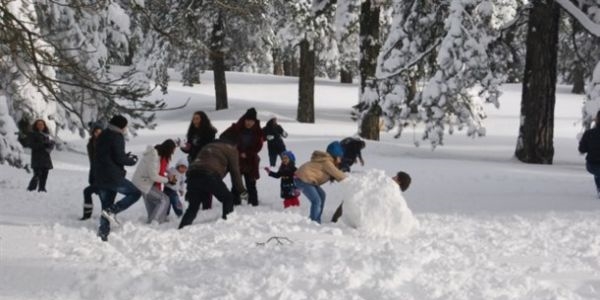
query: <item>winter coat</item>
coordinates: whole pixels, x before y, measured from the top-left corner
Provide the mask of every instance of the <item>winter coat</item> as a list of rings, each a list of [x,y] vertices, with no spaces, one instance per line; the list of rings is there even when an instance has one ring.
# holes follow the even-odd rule
[[[236,190],[242,193],[246,191],[242,183],[239,165],[238,152],[235,146],[218,140],[214,142],[210,143],[201,149],[196,158],[189,166],[186,176],[188,179],[198,173],[205,173],[214,174],[223,179],[230,172],[232,183]]]
[[[88,179],[89,184],[92,185],[94,182],[95,170],[95,166],[94,159],[96,151],[96,144],[97,140],[92,137],[92,138],[89,139],[87,146],[87,152],[90,164],[90,169]]]
[[[38,131],[32,131],[29,136],[29,145],[32,149],[31,154],[31,167],[34,169],[52,169],[53,167],[52,161],[49,153],[53,150],[55,143],[50,138],[48,134]]]
[[[584,133],[579,143],[578,149],[580,153],[587,153],[586,157],[586,161],[593,163],[600,163],[600,127],[595,127],[584,132]]]
[[[134,158],[126,154],[125,149],[125,140],[122,130],[113,125],[109,125],[107,129],[102,131],[98,138],[96,145],[96,153],[94,161],[95,169],[95,183],[98,187],[105,188],[114,188],[126,175],[125,165],[130,166],[135,165],[136,161]]]
[[[241,173],[249,175],[255,179],[259,179],[259,166],[260,158],[258,154],[262,148],[264,140],[263,132],[260,126],[260,122],[257,119],[253,127],[249,129],[245,128],[244,123],[245,119],[240,118],[237,123],[232,124],[229,128],[224,131],[223,135],[235,136],[237,141],[237,147],[239,154],[239,167]],[[243,153],[245,154],[245,158],[240,155]]]
[[[270,120],[263,129],[263,133],[267,141],[268,151],[270,155],[278,155],[285,151],[286,151],[286,147],[284,143],[283,138],[287,138],[287,132],[285,132],[281,126],[271,121]]]
[[[296,176],[301,180],[306,183],[320,186],[321,185],[332,179],[340,181],[346,178],[346,174],[345,174],[335,166],[333,157],[326,152],[318,151],[314,151],[309,162],[305,163],[301,166],[300,166],[296,172]]]
[[[294,164],[290,162],[287,165],[281,164],[277,172],[269,171],[269,176],[276,178],[281,178],[280,189],[281,187],[280,197],[284,199],[292,198],[298,195],[296,193],[296,188],[294,180],[295,173],[297,169]]]
[[[354,163],[358,157],[362,160],[362,153],[361,155],[362,146],[361,141],[357,139],[350,137],[343,139],[340,143],[343,149],[344,152],[343,159]]]
[[[188,154],[188,161],[190,162],[195,159],[199,151],[206,145],[211,142],[215,140],[215,136],[218,131],[213,127],[207,132],[202,132],[198,129],[194,128],[187,135],[187,144],[185,148],[181,148],[182,151]]]
[[[161,159],[156,149],[152,146],[147,146],[147,147],[140,161],[137,166],[132,178],[132,182],[144,195],[148,193],[154,184],[155,183],[160,183],[164,184],[168,183],[168,178],[163,176],[159,175],[160,167],[160,161]]]
[[[167,170],[167,173],[168,177],[175,175],[177,182],[174,184],[168,183],[164,186],[174,191],[176,191],[182,194],[186,191],[186,176],[178,171],[176,167],[172,167]]]

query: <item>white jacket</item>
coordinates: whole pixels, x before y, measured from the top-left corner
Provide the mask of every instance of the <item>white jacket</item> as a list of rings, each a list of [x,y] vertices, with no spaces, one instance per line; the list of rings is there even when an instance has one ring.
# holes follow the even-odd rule
[[[160,157],[156,149],[152,146],[148,146],[143,155],[141,160],[138,164],[136,169],[133,175],[132,180],[133,184],[144,194],[148,193],[152,187],[154,183],[160,183],[164,184],[168,183],[168,178],[159,175],[160,165]]]

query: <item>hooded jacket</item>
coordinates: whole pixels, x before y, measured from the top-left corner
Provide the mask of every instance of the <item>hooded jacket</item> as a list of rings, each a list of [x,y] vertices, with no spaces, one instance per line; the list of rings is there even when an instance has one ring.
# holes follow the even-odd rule
[[[133,184],[144,194],[147,194],[151,189],[154,183],[160,183],[164,184],[168,183],[168,178],[163,176],[159,176],[160,164],[160,157],[156,149],[152,146],[147,146],[147,147],[133,175],[132,180]]]
[[[258,154],[263,147],[264,139],[264,135],[260,125],[260,120],[255,120],[254,126],[249,129],[245,128],[245,117],[242,117],[235,123],[225,130],[222,135],[229,136],[236,141],[238,153],[245,153],[245,158],[239,156],[239,168],[241,173],[250,175],[255,179],[259,179],[259,164],[260,158]],[[250,138],[247,141],[246,138]]]
[[[215,174],[221,178],[221,179],[225,177],[227,173],[230,173],[233,186],[241,193],[246,191],[242,183],[239,166],[238,152],[234,145],[218,140],[208,144],[200,150],[195,160],[190,165],[185,177],[190,178],[197,172]]]
[[[296,172],[297,177],[304,182],[315,185],[321,185],[333,178],[335,181],[340,181],[346,178],[346,174],[345,174],[335,166],[333,157],[328,153],[321,151],[314,151],[309,162],[303,164]]]
[[[107,129],[103,131],[98,138],[96,145],[96,150],[94,163],[95,167],[95,184],[103,188],[114,188],[124,177],[125,179],[126,172],[124,168],[125,165],[130,166],[135,165],[136,160],[129,156],[125,152],[125,141],[123,133],[123,130],[113,125],[109,125]]]

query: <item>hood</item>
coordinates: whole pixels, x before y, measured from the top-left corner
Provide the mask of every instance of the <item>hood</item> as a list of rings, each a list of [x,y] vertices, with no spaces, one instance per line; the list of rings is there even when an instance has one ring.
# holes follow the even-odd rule
[[[153,145],[148,145],[144,152],[143,151],[143,156],[156,156],[157,154],[157,152]]]
[[[313,162],[324,162],[329,161],[333,162],[333,160],[332,156],[325,152],[316,150],[312,153],[311,158],[310,160]]]

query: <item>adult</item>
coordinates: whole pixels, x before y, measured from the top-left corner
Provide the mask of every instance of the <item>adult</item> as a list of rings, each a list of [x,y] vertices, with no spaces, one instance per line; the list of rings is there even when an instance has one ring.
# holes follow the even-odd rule
[[[269,160],[271,168],[275,167],[277,162],[277,158],[285,151],[286,151],[286,147],[283,138],[287,137],[287,132],[279,125],[276,117],[273,117],[268,121],[263,129],[262,129],[267,141]]]
[[[214,140],[217,132],[217,130],[212,124],[210,119],[204,111],[196,111],[193,115],[186,136],[186,143],[184,147],[180,147],[182,151],[188,154],[188,162],[194,161],[199,151],[206,145]]]
[[[197,157],[190,165],[186,174],[187,180],[187,189],[186,198],[189,204],[181,220],[179,229],[191,224],[196,217],[201,203],[205,201],[213,195],[222,203],[222,218],[226,219],[228,214],[234,210],[234,197],[223,181],[223,179],[229,172],[233,187],[240,192],[240,198],[247,198],[248,194],[242,183],[239,165],[239,154],[236,148],[236,138],[226,134],[222,134],[220,138],[207,145],[198,153]]]
[[[400,171],[393,177],[392,178],[394,181],[399,187],[402,192],[406,191],[410,185],[412,180],[409,174],[405,172],[401,171]],[[338,207],[334,213],[332,217],[332,222],[336,223],[341,216],[342,216],[343,212],[343,201]]]
[[[297,178],[295,180],[296,185],[309,200],[311,202],[310,213],[310,219],[321,224],[321,218],[326,198],[326,193],[320,186],[329,181],[341,181],[345,179],[347,175],[337,168],[340,163],[343,156],[343,151],[340,143],[336,141],[328,145],[326,152],[318,151],[313,151],[310,161],[300,166],[296,173]]]
[[[148,146],[143,154],[142,158],[135,171],[132,178],[133,184],[141,191],[148,216],[147,223],[154,221],[161,223],[165,222],[167,218],[167,213],[170,204],[168,195],[163,192],[164,184],[176,182],[176,176],[167,177],[167,169],[172,156],[177,146],[173,140],[167,138],[163,143],[153,146]]]
[[[587,152],[586,159],[586,168],[589,173],[593,174],[596,187],[597,196],[600,198],[600,129],[599,125],[600,119],[600,112],[599,110],[594,120],[595,124],[594,127],[585,131],[579,143],[578,151],[583,154]]]
[[[127,130],[127,119],[120,115],[115,115],[109,122],[108,127],[99,136],[96,145],[96,153],[94,162],[95,166],[95,183],[99,190],[102,207],[102,214],[98,234],[102,241],[107,241],[110,230],[110,224],[113,223],[117,224],[116,215],[126,209],[139,200],[141,193],[139,189],[130,181],[125,178],[126,172],[124,166],[134,166],[137,162],[137,156],[125,152],[125,140],[124,136]],[[115,198],[117,193],[125,195],[121,200],[115,203]]]
[[[33,191],[37,189],[38,192],[46,192],[46,184],[49,172],[53,167],[50,152],[54,149],[55,143],[50,137],[48,128],[44,120],[38,119],[32,124],[32,131],[29,136],[29,145],[31,149],[31,167],[33,170],[33,176],[30,181],[27,190],[29,191]]]
[[[264,135],[260,126],[260,122],[257,118],[257,113],[254,108],[250,108],[246,112],[238,121],[225,130],[223,134],[230,137],[235,140],[239,154],[239,163],[240,171],[244,179],[245,185],[248,192],[248,203],[255,207],[259,204],[256,182],[259,178],[259,165],[260,159],[258,153],[262,148],[264,140]],[[234,205],[241,205],[240,193],[235,186],[231,188],[234,196]]]
[[[93,210],[92,194],[99,194],[98,188],[94,185],[95,171],[95,166],[94,159],[96,151],[96,146],[97,140],[102,131],[102,127],[95,123],[90,131],[90,137],[87,144],[87,152],[90,165],[88,180],[89,185],[83,190],[84,199],[83,210],[83,215],[79,220],[85,220],[90,218],[92,214]]]
[[[340,141],[344,154],[340,165],[340,169],[345,172],[350,172],[350,167],[358,160],[362,166],[364,166],[364,162],[361,151],[365,148],[366,145],[364,141],[358,138],[352,137],[347,137]]]

